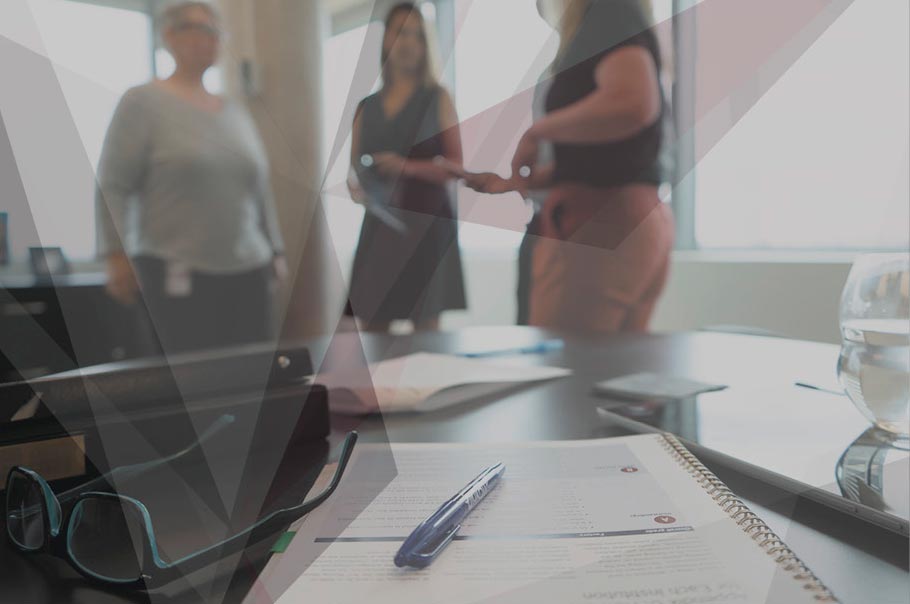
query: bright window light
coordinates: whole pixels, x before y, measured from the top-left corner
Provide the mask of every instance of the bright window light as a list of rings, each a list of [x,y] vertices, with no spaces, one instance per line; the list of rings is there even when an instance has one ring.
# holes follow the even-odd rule
[[[910,192],[908,188],[908,118],[910,65],[907,28],[910,12],[908,2],[855,1],[696,167],[695,219],[696,241],[703,248],[781,248],[814,249],[900,248],[907,249],[910,218]]]
[[[151,37],[149,16],[143,13],[68,0],[27,0],[48,56],[52,62],[63,93],[92,168],[96,169],[106,131],[119,98],[128,88],[149,80],[151,76]],[[86,171],[83,186],[67,199],[30,200],[32,215],[43,246],[61,246],[70,259],[91,259],[95,253],[94,176]]]
[[[358,64],[362,54],[365,61],[375,60],[378,69],[379,56],[378,35],[370,35],[370,41],[374,42],[373,47],[364,48],[367,38],[368,28],[375,28],[377,34],[382,26],[379,22],[355,28],[328,38],[323,48],[323,158],[328,162],[323,202],[333,245],[343,265],[342,270],[347,274],[349,260],[356,246],[363,217],[363,208],[351,201],[345,185],[350,165],[350,140],[351,124],[342,122]],[[337,137],[343,145],[336,158],[332,157]],[[366,82],[375,90],[379,82]],[[353,99],[356,104],[361,99]]]
[[[455,52],[455,101],[460,120],[464,123],[465,163],[469,170],[496,171],[506,175],[514,146],[522,132],[515,132],[513,144],[505,149],[498,165],[480,165],[474,156],[491,141],[484,139],[484,133],[466,131],[475,127],[472,117],[495,109],[496,105],[534,87],[555,56],[559,41],[555,33],[539,15],[535,3],[527,0],[498,0],[494,2],[474,2],[470,0],[455,0],[455,14],[464,16],[464,21],[456,25]],[[460,203],[460,241],[465,251],[515,251],[521,241],[524,223],[530,216],[530,209],[517,193],[479,199],[460,190],[459,198],[475,200],[472,207]],[[495,205],[496,215],[511,217],[502,226],[491,226],[484,215],[492,209],[486,204]],[[525,95],[527,102],[511,110],[527,114],[526,125],[530,125],[531,105],[529,95]]]

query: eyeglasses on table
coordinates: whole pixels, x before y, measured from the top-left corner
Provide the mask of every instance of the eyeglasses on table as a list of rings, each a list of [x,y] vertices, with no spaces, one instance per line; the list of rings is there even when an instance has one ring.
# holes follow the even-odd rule
[[[121,467],[70,490],[55,495],[43,476],[28,468],[16,466],[8,473],[6,485],[7,534],[10,541],[21,552],[32,554],[45,553],[64,559],[83,576],[91,580],[130,589],[153,589],[244,549],[248,545],[273,535],[324,502],[337,488],[357,441],[357,432],[347,433],[332,480],[322,492],[296,505],[271,512],[247,528],[220,542],[167,563],[160,554],[149,511],[141,501],[124,495],[96,490],[114,481],[132,478],[186,456],[234,421],[234,416],[224,415],[217,420],[190,446],[170,456],[144,463]]]

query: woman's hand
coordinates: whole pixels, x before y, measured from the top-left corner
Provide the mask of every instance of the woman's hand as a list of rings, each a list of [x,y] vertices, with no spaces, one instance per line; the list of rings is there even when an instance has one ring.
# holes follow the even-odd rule
[[[511,163],[512,173],[511,180],[518,182],[527,182],[535,170],[538,159],[540,142],[532,127],[520,139]],[[524,189],[528,188],[526,183]]]
[[[113,299],[124,305],[131,305],[137,300],[138,284],[130,260],[124,252],[119,252],[107,256],[106,267],[107,279],[106,290]]]
[[[388,178],[396,178],[404,174],[407,164],[407,159],[393,152],[380,152],[372,155],[374,166],[380,174]]]
[[[489,172],[481,173],[467,173],[463,174],[463,180],[467,186],[476,191],[481,193],[494,194],[501,194],[514,191],[519,190],[518,184],[512,179],[505,179],[495,173]]]
[[[278,283],[282,284],[287,280],[289,272],[288,266],[286,258],[283,254],[276,254],[273,258],[272,265],[274,276]]]
[[[367,201],[366,192],[360,184],[355,172],[351,170],[346,182],[349,193],[352,201],[363,206]]]

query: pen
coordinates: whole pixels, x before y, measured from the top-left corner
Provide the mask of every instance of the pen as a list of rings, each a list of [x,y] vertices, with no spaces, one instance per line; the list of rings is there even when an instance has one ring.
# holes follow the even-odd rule
[[[824,392],[841,396],[846,394],[844,391],[839,391],[813,385],[809,383],[801,382],[795,382],[796,386],[813,390]]]
[[[424,521],[420,523],[406,539],[396,554],[394,560],[395,565],[399,567],[408,566],[418,568],[424,568],[430,565],[435,558],[455,536],[465,518],[496,485],[504,472],[506,467],[500,462],[485,470],[440,507]]]
[[[537,354],[561,350],[564,346],[564,341],[561,339],[550,339],[526,346],[512,348],[462,353],[462,356],[470,358],[478,358],[525,354]]]

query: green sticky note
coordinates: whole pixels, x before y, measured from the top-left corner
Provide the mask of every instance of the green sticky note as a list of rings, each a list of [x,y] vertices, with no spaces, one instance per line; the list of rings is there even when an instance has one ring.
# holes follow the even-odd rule
[[[276,553],[284,553],[290,544],[296,533],[295,531],[289,531],[284,533],[278,538],[276,542],[271,549],[271,552]]]

